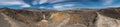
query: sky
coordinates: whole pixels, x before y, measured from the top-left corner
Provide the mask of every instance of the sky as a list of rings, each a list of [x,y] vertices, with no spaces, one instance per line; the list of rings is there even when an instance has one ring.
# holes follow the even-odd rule
[[[64,9],[77,8],[102,8],[115,7],[120,7],[120,0],[0,0],[0,8],[4,7],[15,8],[23,8],[27,7],[32,8],[40,8],[53,9]]]

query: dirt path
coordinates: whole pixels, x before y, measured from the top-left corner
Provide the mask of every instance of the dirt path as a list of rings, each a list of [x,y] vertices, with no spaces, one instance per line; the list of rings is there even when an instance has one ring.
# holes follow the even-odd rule
[[[98,14],[97,27],[120,27],[120,20],[114,19],[106,16],[100,15],[102,14],[96,13]]]

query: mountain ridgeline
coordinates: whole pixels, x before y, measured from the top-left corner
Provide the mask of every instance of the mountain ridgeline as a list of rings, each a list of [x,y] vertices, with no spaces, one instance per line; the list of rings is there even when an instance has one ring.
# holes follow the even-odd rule
[[[23,9],[19,10],[15,9],[4,8],[0,8],[0,27],[120,27],[120,15],[119,17],[120,13],[120,8],[112,8],[98,9],[90,9],[84,8],[86,9],[81,9],[77,8],[79,9],[64,10],[60,11],[54,10],[40,9]]]

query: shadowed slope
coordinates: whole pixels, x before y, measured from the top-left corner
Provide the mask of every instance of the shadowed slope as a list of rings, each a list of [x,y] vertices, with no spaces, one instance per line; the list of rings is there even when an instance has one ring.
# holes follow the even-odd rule
[[[109,9],[102,9],[98,11],[99,10],[89,9],[85,9],[81,10],[83,9],[78,10],[80,9],[74,10],[68,10],[58,11],[48,10],[50,11],[46,10],[22,10],[8,9],[0,9],[0,13],[1,17],[0,15],[1,19],[0,17],[1,20],[0,21],[3,21],[9,24],[5,24],[8,25],[9,26],[10,24],[10,27],[119,27],[120,23],[119,25],[120,19],[119,21],[120,16],[119,18],[120,13],[120,9],[118,8],[111,8]],[[4,24],[6,23],[2,23]],[[1,23],[0,25],[1,27]],[[3,27],[5,27],[4,25]]]
[[[105,9],[102,9],[98,11],[101,15],[107,16],[115,19],[120,19],[120,8],[109,8]]]
[[[102,9],[98,11],[97,12],[98,15],[97,20],[97,24],[96,22],[97,27],[120,27],[120,8],[108,8],[106,9]]]
[[[4,14],[2,15],[5,15],[6,18],[6,16],[10,18],[9,19],[14,20],[12,21],[16,23],[20,25],[18,26],[25,24],[25,26],[23,27],[27,27],[27,25],[31,25],[28,27],[32,26],[30,27],[37,27],[36,24],[40,22],[43,18],[43,15],[45,15],[46,19],[45,19],[46,21],[52,12],[47,12],[47,10],[45,11],[33,11],[21,10],[8,9],[1,9],[2,11],[0,12]],[[9,21],[11,20],[7,20]],[[19,22],[20,22],[20,23],[19,24]]]

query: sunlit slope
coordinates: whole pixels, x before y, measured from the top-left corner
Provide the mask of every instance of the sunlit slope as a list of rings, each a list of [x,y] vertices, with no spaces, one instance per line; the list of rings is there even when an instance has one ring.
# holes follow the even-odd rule
[[[32,9],[28,10],[18,10],[12,9],[2,8],[4,9],[0,9],[0,26],[3,27],[120,27],[120,22],[119,24],[120,20],[119,21],[120,15],[119,17],[120,13],[120,9],[118,8],[109,8],[97,10],[95,9],[80,9],[66,10],[59,11],[53,10],[35,10],[37,9],[33,10],[35,9],[31,10]],[[5,25],[7,26],[2,26]]]

